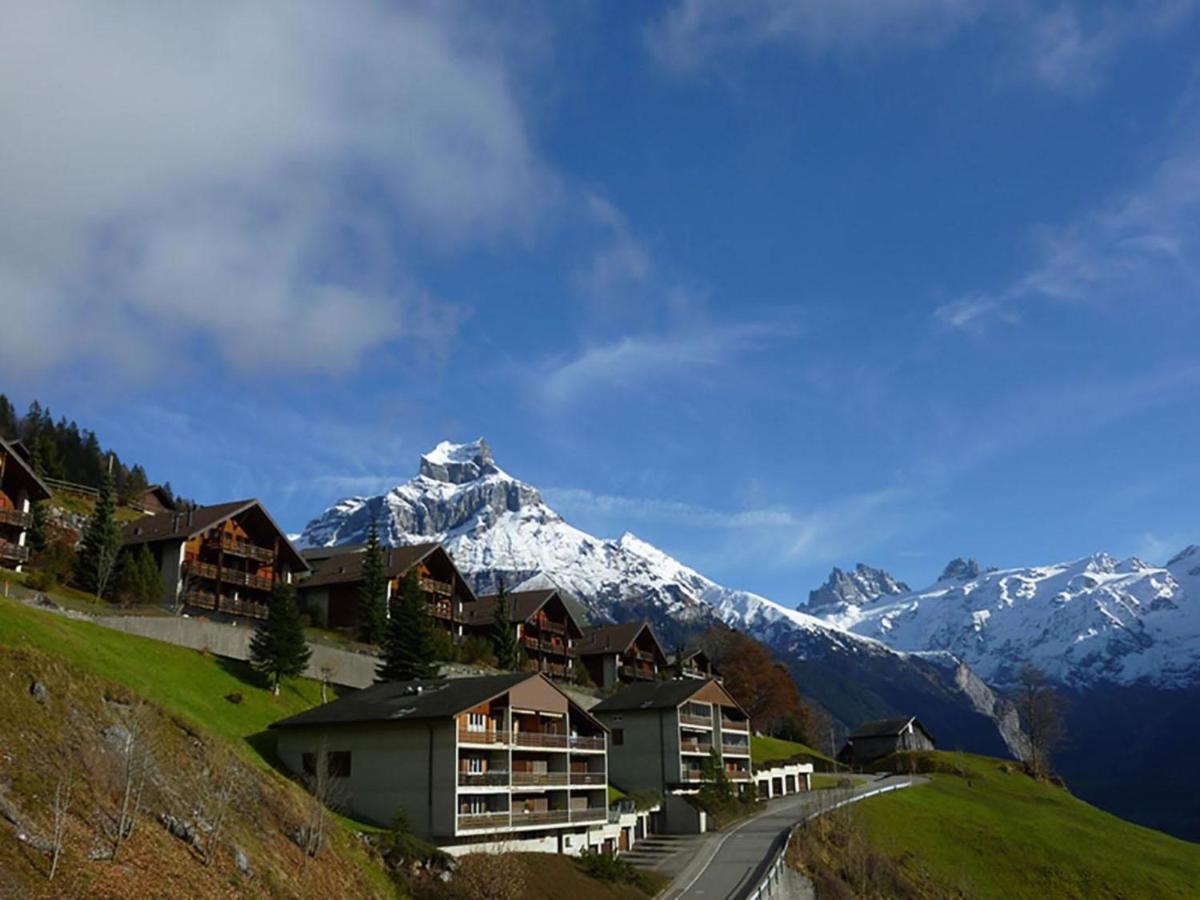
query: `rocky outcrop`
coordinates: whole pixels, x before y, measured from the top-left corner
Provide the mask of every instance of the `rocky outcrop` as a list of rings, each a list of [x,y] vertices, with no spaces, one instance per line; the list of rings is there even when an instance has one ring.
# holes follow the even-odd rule
[[[888,572],[859,563],[852,571],[848,572],[836,567],[822,586],[810,592],[806,611],[813,612],[841,604],[857,606],[883,596],[894,596],[908,592],[908,586],[892,577]]]

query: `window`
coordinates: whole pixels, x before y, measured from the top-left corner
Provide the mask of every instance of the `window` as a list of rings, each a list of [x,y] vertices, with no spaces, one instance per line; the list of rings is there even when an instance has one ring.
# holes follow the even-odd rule
[[[485,770],[483,757],[473,756],[467,758],[467,772],[470,774],[482,774]]]
[[[613,745],[618,746],[623,745],[623,728],[612,729],[611,736]]]
[[[467,730],[473,732],[484,732],[487,728],[487,718],[486,714],[473,712],[468,714],[468,723]]]
[[[469,797],[464,799],[462,806],[462,812],[466,814],[477,815],[487,813],[486,798],[482,797]]]
[[[333,751],[324,754],[327,774],[332,777],[349,777],[351,773],[351,753],[347,751]],[[317,771],[317,754],[311,753],[302,753],[302,767],[305,774],[311,776],[315,775]]]

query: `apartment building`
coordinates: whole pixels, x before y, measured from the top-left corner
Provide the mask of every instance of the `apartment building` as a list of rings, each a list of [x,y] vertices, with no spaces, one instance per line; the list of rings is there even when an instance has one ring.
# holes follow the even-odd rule
[[[539,671],[553,678],[572,678],[575,666],[575,644],[584,635],[582,624],[560,593],[555,588],[511,593],[506,595],[508,617],[516,632],[517,638],[528,660]],[[464,605],[464,633],[489,637],[493,635],[498,595],[482,596],[477,602]]]
[[[477,601],[476,597],[445,550],[437,542],[382,549],[388,582],[387,593],[389,602],[400,595],[405,578],[415,572],[430,615],[434,622],[457,638],[464,634],[464,607]],[[330,628],[354,628],[357,624],[358,597],[363,583],[362,566],[365,546],[361,545],[346,545],[334,547],[305,549],[301,554],[314,571],[298,585],[303,607],[320,626]]]
[[[580,662],[587,670],[591,679],[597,686],[605,688],[657,679],[667,666],[667,659],[662,646],[648,622],[641,621],[599,626],[586,631],[575,647]]]
[[[708,656],[702,649],[695,648],[688,650],[678,651],[670,655],[668,659],[668,668],[675,677],[705,679],[719,674],[713,666]]]
[[[318,771],[322,758],[334,787],[334,801],[354,816],[388,826],[402,808],[414,832],[454,853],[501,843],[507,848],[572,853],[604,847],[609,823],[606,728],[541,674],[514,673],[502,675],[378,684],[272,725],[278,736],[278,756],[295,774]]]
[[[50,498],[52,492],[37,475],[26,459],[9,443],[0,438],[0,567],[14,569],[18,572],[28,560],[30,551],[27,545],[27,532],[32,522],[32,503]]]
[[[255,620],[266,618],[271,594],[279,582],[290,583],[300,573],[307,571],[307,564],[258,500],[250,499],[215,505],[148,514],[122,527],[121,538],[123,546],[148,545],[160,568],[163,587],[163,604],[171,609],[230,618]]]
[[[729,779],[740,787],[752,781],[749,716],[717,680],[685,678],[666,681],[641,683],[627,686],[591,709],[592,714],[610,729],[610,777],[624,790],[650,789],[664,794],[693,791],[702,786],[713,763],[721,767]]]

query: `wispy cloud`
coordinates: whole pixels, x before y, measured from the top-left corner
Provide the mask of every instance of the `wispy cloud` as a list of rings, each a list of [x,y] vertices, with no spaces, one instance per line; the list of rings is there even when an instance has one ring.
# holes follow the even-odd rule
[[[557,179],[532,146],[503,54],[444,6],[365,3],[199,4],[182,7],[145,2],[106,7],[68,0],[8,7],[0,34],[0,107],[6,126],[0,154],[0,289],[6,307],[0,366],[20,371],[86,358],[125,368],[158,372],[195,344],[241,368],[350,368],[367,351],[406,335],[453,334],[453,313],[411,281],[404,246],[419,243],[437,250],[529,230],[557,189]],[[345,257],[369,260],[348,268]]]
[[[648,521],[712,529],[741,529],[796,526],[799,522],[789,510],[776,508],[730,511],[722,511],[676,500],[606,495],[579,488],[549,488],[542,492],[548,502],[555,508],[568,513],[579,512],[621,520],[640,522]]]
[[[1022,307],[1039,300],[1071,304],[1125,303],[1143,308],[1193,302],[1200,287],[1200,114],[1189,108],[1187,124],[1142,185],[1115,197],[1079,219],[1056,228],[1042,228],[1035,236],[1038,258],[1035,264],[1009,286],[993,293],[974,293],[935,309],[935,317],[947,326],[978,332],[999,321],[1018,322]]]
[[[875,55],[903,48],[938,47],[970,28],[985,23],[1009,42],[1022,73],[1053,90],[1084,95],[1096,87],[1122,46],[1132,41],[1164,34],[1196,9],[1195,0],[1149,0],[1136,4],[1050,0],[679,0],[649,25],[645,38],[654,58],[675,73],[691,73],[710,67],[733,55],[768,47],[791,48],[812,58]]]
[[[731,363],[746,353],[763,348],[772,342],[795,335],[794,329],[762,323],[731,324],[718,323],[688,328],[664,334],[644,334],[624,337],[588,348],[572,358],[553,360],[539,373],[537,384],[538,393],[544,401],[556,405],[569,403],[598,388],[621,388],[645,387],[654,380],[702,370],[712,370]]]
[[[585,198],[585,207],[592,222],[601,229],[603,236],[588,265],[575,273],[574,280],[577,288],[594,299],[607,300],[613,291],[626,285],[643,283],[652,273],[652,263],[648,253],[633,236],[625,217],[610,201],[590,192]]]

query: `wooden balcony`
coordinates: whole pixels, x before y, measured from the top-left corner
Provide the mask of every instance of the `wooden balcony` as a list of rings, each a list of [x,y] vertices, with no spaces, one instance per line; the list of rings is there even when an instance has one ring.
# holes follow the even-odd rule
[[[703,716],[692,713],[686,713],[681,711],[679,715],[680,724],[701,727],[712,728],[712,720],[711,716]]]
[[[510,783],[508,770],[490,770],[482,773],[471,773],[462,771],[458,772],[458,786],[463,787],[507,787]]]
[[[513,743],[518,746],[557,748],[566,748],[568,744],[568,735],[560,733],[529,731],[514,731],[513,736]]]
[[[751,779],[751,775],[750,771],[737,769],[739,770],[726,770],[726,776],[732,781],[748,781]]]
[[[26,562],[29,557],[29,548],[9,541],[0,540],[0,559],[17,563],[18,564]]]
[[[681,781],[687,783],[698,783],[704,781],[704,772],[700,769],[686,769],[682,771]]]
[[[217,606],[217,597],[214,593],[196,590],[191,590],[183,593],[181,599],[184,604],[201,609],[216,610]]]
[[[221,534],[218,543],[221,549],[226,553],[270,564],[275,562],[275,554],[272,549],[262,547],[239,540],[225,534]]]
[[[32,523],[32,514],[28,512],[24,512],[14,508],[4,507],[0,509],[0,525],[14,526],[21,529],[28,529]]]
[[[537,636],[533,635],[526,635],[521,639],[525,647],[536,650],[539,646],[539,640]]]
[[[471,830],[507,828],[510,823],[510,813],[506,811],[473,814],[466,813],[457,815],[458,830]]]
[[[635,649],[632,654],[633,658],[637,660],[653,664],[656,660],[655,655],[651,652]]]
[[[230,615],[261,619],[267,618],[270,609],[266,604],[226,597],[220,597],[210,592],[195,590],[184,592],[182,599],[185,604],[196,608],[217,611]]]
[[[700,753],[707,754],[711,752],[713,744],[709,742],[704,742],[692,739],[683,739],[680,744],[681,752],[686,753]]]
[[[570,775],[570,784],[573,786],[603,786],[607,784],[607,775],[603,772],[572,772]]]
[[[722,716],[721,721],[721,727],[723,731],[733,731],[747,733],[749,732],[749,720],[733,720]]]
[[[195,559],[189,559],[184,562],[184,571],[190,575],[237,586],[249,587],[255,589],[270,591],[274,589],[275,583],[274,579],[251,574],[243,571],[219,567],[214,564]]]
[[[453,604],[449,601],[436,600],[428,603],[428,610],[431,616],[441,619],[453,620]]]
[[[501,730],[472,731],[464,728],[460,728],[458,734],[459,743],[483,745],[508,745],[510,737],[509,732]]]
[[[567,673],[567,667],[563,664],[549,662],[545,662],[542,667],[541,671],[550,676],[560,678],[566,677]]]
[[[556,623],[549,620],[542,620],[537,622],[538,629],[547,633],[556,634],[566,634],[566,629],[565,624]]]
[[[519,810],[513,812],[512,819],[512,827],[540,825],[566,824],[570,822],[570,814],[568,810],[548,810],[523,812]]]
[[[619,670],[621,676],[633,680],[654,680],[656,676],[652,669],[647,668],[622,665]]]
[[[721,752],[723,756],[727,756],[731,755],[738,756],[750,756],[750,748],[749,744],[731,744],[723,743],[721,746]]]
[[[538,786],[554,787],[561,786],[567,786],[569,782],[569,776],[567,772],[541,772],[513,771],[511,784],[515,787]]]
[[[428,593],[441,596],[450,597],[453,595],[453,586],[449,583],[440,581],[427,577],[418,577],[418,583],[421,589]]]

